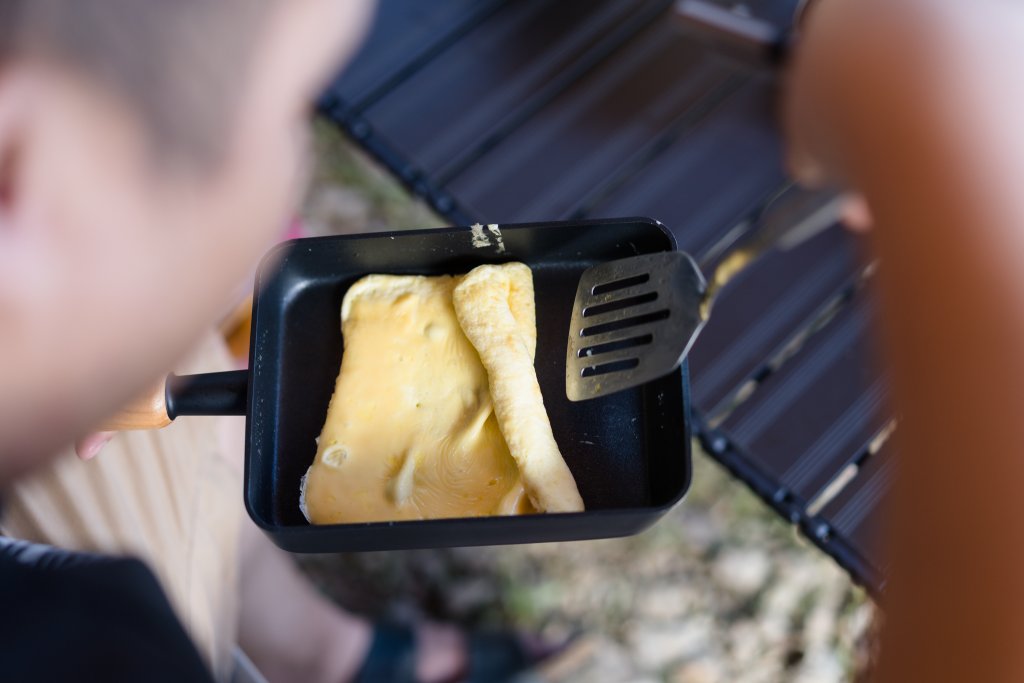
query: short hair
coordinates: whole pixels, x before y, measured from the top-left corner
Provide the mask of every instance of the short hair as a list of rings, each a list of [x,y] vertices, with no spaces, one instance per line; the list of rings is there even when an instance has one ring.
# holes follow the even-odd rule
[[[270,0],[0,0],[0,69],[19,58],[40,57],[54,60],[110,89],[135,110],[159,153],[206,165],[214,163],[221,156],[228,127],[232,124],[236,101],[252,58],[252,49],[268,11]]]

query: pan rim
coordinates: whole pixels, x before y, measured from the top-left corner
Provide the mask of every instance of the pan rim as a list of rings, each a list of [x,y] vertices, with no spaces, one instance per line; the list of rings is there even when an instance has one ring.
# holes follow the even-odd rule
[[[616,517],[650,517],[648,527],[681,502],[690,488],[692,477],[692,466],[688,464],[691,457],[693,429],[689,395],[688,369],[686,364],[668,375],[680,384],[683,411],[681,415],[686,442],[679,445],[678,457],[685,459],[683,480],[670,498],[656,504],[592,509],[570,513],[540,513],[529,515],[459,517],[418,520],[388,520],[320,525],[283,524],[263,514],[250,492],[254,466],[250,451],[253,429],[252,425],[258,379],[264,369],[257,355],[257,335],[263,328],[260,314],[267,309],[260,306],[260,291],[282,263],[280,257],[300,245],[311,245],[322,242],[356,242],[369,240],[413,238],[428,234],[464,233],[471,230],[470,226],[446,227],[373,232],[292,239],[278,244],[269,249],[258,265],[254,284],[252,336],[249,352],[249,370],[251,374],[247,398],[246,435],[246,453],[243,475],[243,499],[247,513],[256,525],[277,541],[279,537],[303,537],[320,532],[336,532],[343,530],[399,529],[413,531],[427,524],[432,528],[469,528],[478,526],[516,524],[526,519],[531,524],[542,518],[564,522]],[[548,228],[567,228],[640,223],[656,228],[665,241],[665,251],[679,250],[675,237],[664,224],[652,217],[630,217],[500,224],[502,230],[534,230]]]

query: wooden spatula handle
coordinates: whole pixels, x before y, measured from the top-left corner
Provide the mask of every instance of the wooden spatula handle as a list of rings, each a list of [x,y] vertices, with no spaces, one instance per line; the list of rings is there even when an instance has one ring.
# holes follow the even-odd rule
[[[109,417],[99,428],[103,431],[116,431],[150,429],[158,429],[166,426],[171,423],[172,419],[168,414],[166,393],[167,389],[167,378],[165,377],[141,396],[132,401],[115,414]]]

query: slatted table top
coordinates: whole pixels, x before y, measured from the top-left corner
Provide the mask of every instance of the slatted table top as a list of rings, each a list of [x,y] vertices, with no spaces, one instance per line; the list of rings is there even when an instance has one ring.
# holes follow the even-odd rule
[[[671,0],[382,0],[375,25],[360,54],[324,95],[322,110],[442,214],[458,224],[522,222],[639,215],[655,217],[673,231],[680,246],[708,268],[720,258],[731,230],[785,183],[781,144],[774,122],[775,97],[772,79],[714,52],[679,30]],[[710,322],[690,354],[695,420],[707,450],[873,591],[881,591],[886,571],[878,550],[879,503],[889,485],[895,454],[884,438],[891,430],[884,379],[871,352],[871,275],[853,238],[836,226],[795,249],[768,255],[723,291]],[[743,4],[719,2],[735,10],[786,23],[796,0],[762,0]]]

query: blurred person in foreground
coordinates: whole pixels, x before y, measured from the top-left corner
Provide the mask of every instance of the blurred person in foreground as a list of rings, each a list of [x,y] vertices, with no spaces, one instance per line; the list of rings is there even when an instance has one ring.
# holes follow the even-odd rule
[[[350,0],[0,0],[0,497],[4,538],[0,538],[0,678],[7,680],[224,680],[233,674],[232,648],[237,642],[269,679],[291,682],[500,680],[527,661],[526,642],[511,636],[465,637],[450,627],[424,623],[414,630],[374,626],[343,611],[318,594],[288,559],[245,518],[240,499],[241,437],[225,419],[189,419],[159,432],[121,433],[91,462],[74,459],[69,444],[171,369],[212,370],[231,367],[222,341],[208,332],[292,213],[304,183],[310,109],[322,86],[357,46],[371,7]],[[138,556],[148,564],[108,555],[64,552],[14,539],[44,542],[72,550]],[[79,450],[93,456],[102,442],[93,437]]]
[[[153,564],[172,603],[140,564],[80,556],[48,556],[36,546],[0,558],[0,638],[5,679],[90,678],[93,672],[128,680],[204,680],[207,665],[223,676],[223,645],[233,642],[234,574],[237,570],[241,611],[238,640],[264,670],[284,680],[343,680],[355,676],[373,640],[369,626],[321,601],[281,554],[253,533],[236,555],[240,506],[210,494],[233,476],[211,426],[175,426],[159,437],[119,437],[91,464],[65,458],[30,480],[25,477],[175,364],[227,306],[230,294],[287,216],[300,184],[306,108],[341,51],[350,52],[363,19],[353,3],[317,1],[0,0],[0,478],[14,525],[56,537],[75,547],[115,550],[112,527]],[[820,0],[809,13],[793,67],[787,106],[792,168],[806,183],[839,182],[860,192],[870,210],[874,247],[884,263],[880,275],[884,329],[899,414],[903,461],[890,516],[892,572],[879,676],[884,681],[1024,681],[1024,553],[1018,497],[1024,488],[1024,419],[1024,191],[1024,94],[1014,81],[1024,66],[1024,5],[1008,0]],[[423,681],[455,677],[465,655],[442,628],[420,630],[449,661],[430,674],[418,647],[414,674]],[[156,495],[137,507],[122,480]],[[174,515],[160,518],[155,501],[175,501]],[[197,652],[171,613],[172,605],[199,647]],[[132,505],[136,518],[118,514],[120,504]],[[160,450],[181,438],[175,456]]]
[[[914,681],[1024,681],[1024,515],[1019,504],[1024,484],[1024,188],[1024,3],[1006,0],[819,0],[809,8],[790,77],[787,111],[791,169],[808,184],[837,183],[861,193],[854,222],[862,226],[872,222],[871,245],[881,260],[879,283],[884,338],[899,423],[900,469],[887,516],[891,577],[883,602],[885,614],[878,679],[890,683]]]

